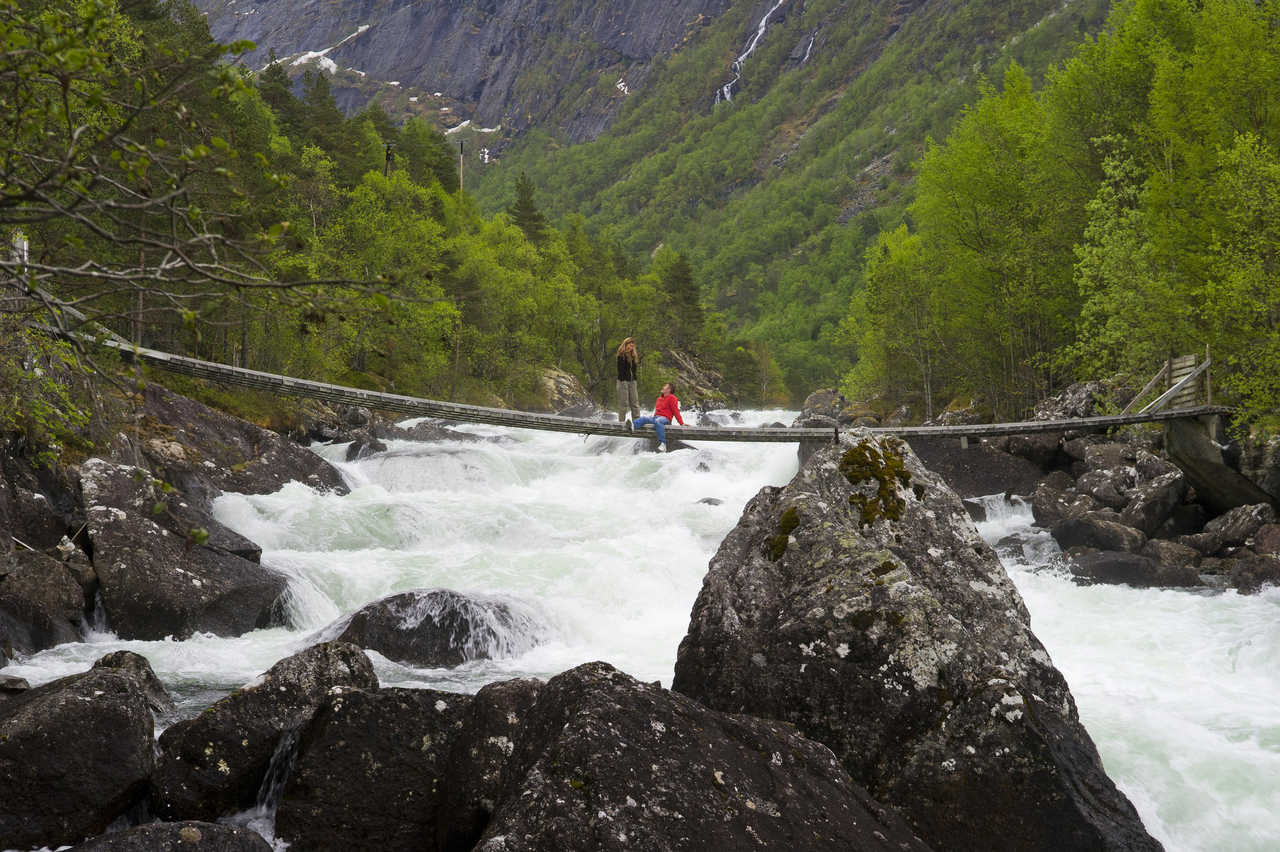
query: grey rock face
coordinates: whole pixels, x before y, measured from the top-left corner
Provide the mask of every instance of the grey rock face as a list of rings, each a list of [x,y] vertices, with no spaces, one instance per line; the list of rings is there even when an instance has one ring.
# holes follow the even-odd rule
[[[1093,548],[1101,550],[1129,552],[1135,553],[1141,550],[1146,541],[1146,537],[1141,531],[1118,522],[1091,515],[1085,517],[1066,519],[1052,526],[1050,532],[1063,550],[1078,547]]]
[[[463,595],[447,589],[411,591],[391,596],[367,605],[355,613],[336,639],[381,653],[392,660],[425,667],[452,667],[470,660],[513,656],[535,646],[546,628],[526,609],[513,602]]]
[[[234,553],[206,544],[202,545],[168,528],[173,522],[163,511],[156,513],[157,497],[150,474],[140,468],[117,465],[93,458],[82,466],[81,483],[102,602],[111,626],[121,638],[160,639],[170,635],[182,638],[199,631],[232,636],[280,622],[283,615],[277,604],[287,585],[284,576]]]
[[[366,25],[368,29],[326,55],[340,67],[357,69],[374,78],[442,93],[468,106],[478,123],[521,130],[555,113],[565,117],[557,123],[575,142],[593,138],[605,129],[626,98],[619,89],[602,98],[593,88],[578,94],[568,86],[516,87],[522,71],[544,69],[556,81],[599,80],[602,75],[623,80],[631,89],[642,86],[656,58],[670,53],[701,19],[716,17],[729,7],[728,0],[675,0],[657,5],[643,0],[620,0],[606,4],[580,1],[553,4],[523,0],[449,0],[427,3],[398,0],[384,4],[357,4],[337,15],[333,6],[318,0],[258,2],[251,16],[235,5],[203,0],[196,5],[208,13],[212,35],[223,42],[249,38],[259,46],[246,60],[253,67],[265,66],[269,48],[281,57],[332,47]],[[590,51],[565,51],[565,44],[593,46]]]
[[[1105,385],[1100,382],[1080,382],[1070,386],[1056,396],[1045,399],[1035,406],[1033,417],[1037,420],[1056,420],[1094,416],[1097,412],[1097,402],[1105,398],[1107,393]]]
[[[504,793],[475,849],[479,852],[531,852],[554,849],[739,850],[773,849],[838,850],[925,850],[899,816],[873,801],[851,781],[829,749],[799,736],[790,726],[766,720],[716,713],[680,695],[637,681],[603,663],[590,663],[553,678],[540,691],[523,724],[520,739],[514,744]]]
[[[251,806],[282,734],[305,723],[332,689],[376,689],[378,680],[367,657],[357,647],[337,642],[320,644],[278,662],[260,678],[223,699],[194,718],[177,723],[163,732],[159,742],[161,752],[152,781],[153,808],[163,819],[211,819]]]
[[[1124,508],[1128,502],[1128,493],[1133,483],[1133,478],[1126,468],[1112,468],[1101,470],[1094,470],[1086,473],[1077,480],[1076,488],[1079,492],[1089,495],[1105,506],[1118,510]]]
[[[199,821],[152,823],[101,836],[73,848],[72,852],[271,852],[272,848],[261,835],[252,829]]]
[[[387,851],[436,849],[437,820],[449,818],[439,812],[440,796],[455,782],[445,774],[450,754],[472,696],[421,689],[349,690],[326,698],[299,740],[297,757],[277,810],[276,833],[293,848],[313,850],[374,849]]]
[[[165,425],[166,436],[144,442],[141,449],[156,475],[177,488],[189,504],[202,506],[222,492],[257,494],[273,493],[288,482],[298,481],[316,488],[346,492],[340,474],[323,459],[301,446],[275,433],[154,385],[149,385],[144,394],[144,413]]]
[[[962,449],[957,439],[913,437],[910,442],[911,448],[929,468],[940,475],[961,497],[974,497],[1003,492],[1010,494],[1031,495],[1043,473],[1040,465],[1021,456],[1000,450],[985,441],[971,442],[968,447]]]
[[[1265,525],[1275,523],[1277,515],[1274,508],[1268,503],[1237,507],[1210,521],[1205,527],[1204,532],[1218,536],[1221,540],[1223,546],[1241,546],[1260,529]]]
[[[1264,441],[1253,439],[1246,440],[1241,452],[1240,465],[1241,472],[1264,491],[1271,496],[1274,501],[1280,502],[1280,435]]]
[[[144,691],[134,676],[118,670],[96,669],[84,674],[70,676],[21,693],[0,703],[0,834],[4,848],[59,847],[99,833],[144,795],[153,761],[153,721]]]
[[[1080,723],[1068,687],[1029,628],[1025,607],[992,550],[979,538],[956,495],[900,443],[850,436],[841,447],[822,449],[785,488],[763,488],[713,558],[679,651],[673,688],[716,709],[787,721],[832,749],[857,782],[879,801],[899,807],[925,841],[949,850],[1157,849],[1130,804],[1104,773],[1092,742]]]
[[[1076,493],[1073,489],[1060,490],[1046,483],[1040,483],[1032,496],[1032,508],[1034,520],[1041,526],[1050,527],[1064,520],[1081,518],[1101,508],[1101,503],[1089,496]]]
[[[166,688],[155,674],[148,660],[144,657],[134,652],[122,650],[110,653],[97,660],[92,669],[118,671],[132,676],[136,680],[147,700],[149,707],[155,714],[174,709],[174,703]]]

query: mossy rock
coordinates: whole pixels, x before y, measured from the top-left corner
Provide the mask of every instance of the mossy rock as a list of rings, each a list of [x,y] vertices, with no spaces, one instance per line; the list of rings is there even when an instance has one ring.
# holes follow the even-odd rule
[[[900,450],[901,442],[891,439],[885,441],[883,451],[874,440],[864,439],[845,451],[841,458],[839,470],[856,490],[849,497],[849,503],[859,509],[861,526],[869,526],[881,519],[900,520],[907,502],[898,493],[898,486],[910,486],[911,478]]]

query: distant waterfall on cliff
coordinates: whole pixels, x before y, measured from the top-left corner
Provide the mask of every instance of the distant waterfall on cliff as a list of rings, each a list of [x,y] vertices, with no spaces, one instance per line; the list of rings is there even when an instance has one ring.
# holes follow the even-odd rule
[[[786,0],[778,0],[760,20],[755,32],[741,55],[737,57],[731,65],[732,78],[718,89],[713,105],[722,102],[731,102],[734,88],[741,78],[741,73],[744,62],[754,51],[766,31],[769,19]]]

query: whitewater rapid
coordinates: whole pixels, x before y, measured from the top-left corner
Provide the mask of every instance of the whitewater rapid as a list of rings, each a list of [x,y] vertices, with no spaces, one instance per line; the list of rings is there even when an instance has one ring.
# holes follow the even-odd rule
[[[292,626],[227,638],[202,635],[183,641],[123,641],[106,632],[34,655],[3,670],[38,684],[86,669],[109,650],[129,649],[146,656],[180,705],[161,725],[189,716],[320,637],[333,622],[372,600],[409,589],[443,587],[509,601],[534,617],[530,635],[507,637],[515,656],[470,662],[452,670],[411,668],[370,653],[382,684],[472,692],[488,682],[518,676],[545,678],[585,661],[605,660],[640,679],[670,684],[677,649],[709,560],[759,487],[787,483],[797,468],[795,445],[712,443],[663,455],[640,451],[639,441],[465,426],[480,442],[389,442],[389,451],[354,463],[344,463],[345,444],[317,449],[340,469],[352,491],[346,495],[319,493],[294,482],[272,496],[223,495],[214,503],[217,518],[262,546],[264,563],[288,575]],[[1172,852],[1280,849],[1280,589],[1247,596],[1075,585],[1055,564],[1057,547],[1033,526],[1027,507],[987,499],[991,519],[978,528],[997,549],[1032,613],[1032,627],[1063,673],[1111,777],[1133,801],[1149,830]],[[746,412],[742,425],[792,421],[793,412]]]

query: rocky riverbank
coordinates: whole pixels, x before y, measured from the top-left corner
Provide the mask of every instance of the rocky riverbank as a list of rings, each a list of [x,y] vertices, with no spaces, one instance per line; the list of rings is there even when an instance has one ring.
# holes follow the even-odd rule
[[[113,654],[88,671],[31,689],[0,681],[0,777],[23,793],[0,800],[0,847],[27,848],[86,842],[91,849],[129,849],[196,836],[218,849],[262,849],[259,837],[214,823],[274,812],[275,837],[300,849],[691,849],[1159,848],[1103,771],[1064,682],[1027,626],[1026,610],[990,549],[977,538],[959,497],[902,443],[846,433],[841,446],[823,449],[783,488],[766,488],[751,502],[713,560],[679,653],[674,690],[640,682],[605,663],[585,664],[550,679],[498,681],[472,695],[380,686],[364,651],[442,666],[480,657],[523,612],[438,588],[386,598],[339,622],[198,716],[174,723],[154,747],[155,715],[169,704],[145,660],[133,654]],[[270,456],[295,478],[340,490],[336,472],[316,456],[241,422],[208,422],[219,415],[157,389],[148,398],[155,433],[66,473],[67,488],[56,492],[34,474],[6,478],[6,520],[14,534],[47,543],[43,573],[70,577],[61,606],[43,614],[74,638],[98,603],[109,627],[146,636],[161,630],[235,633],[271,621],[278,592],[252,543],[211,522],[207,501],[222,489],[275,491],[277,477],[248,478]],[[4,616],[17,623],[12,604],[11,570],[0,583]],[[43,505],[66,507],[51,522]]]

